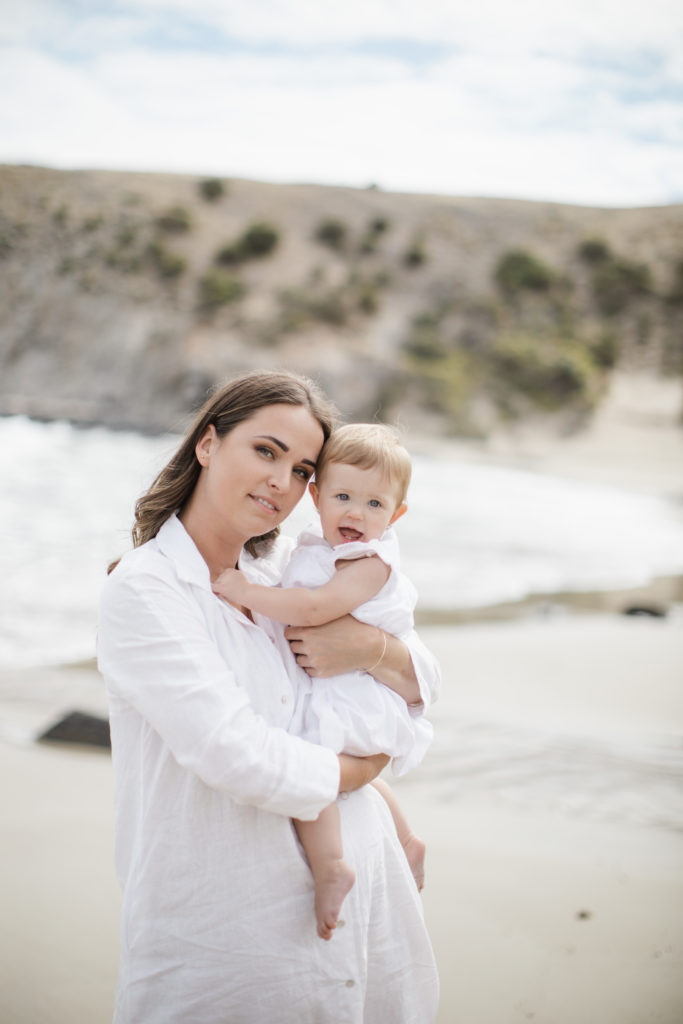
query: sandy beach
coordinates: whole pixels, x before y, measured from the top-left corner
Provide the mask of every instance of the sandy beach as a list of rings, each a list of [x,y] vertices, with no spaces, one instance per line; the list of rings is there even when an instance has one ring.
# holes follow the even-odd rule
[[[678,1024],[683,1017],[683,759],[676,752],[683,726],[683,623],[679,617],[644,621],[609,615],[583,617],[559,616],[506,623],[424,628],[424,637],[441,659],[444,671],[443,693],[432,714],[437,738],[424,764],[396,787],[417,829],[428,842],[428,879],[423,903],[443,979],[439,1024],[505,1024],[533,1020],[547,1024],[641,1024],[645,1021]],[[71,747],[31,743],[27,738],[70,707],[104,711],[104,697],[97,673],[90,667],[6,674],[0,678],[3,724],[0,754],[7,795],[2,823],[2,945],[0,963],[3,1018],[16,1024],[99,1024],[110,1020],[117,964],[119,896],[113,870],[112,776],[108,753]]]

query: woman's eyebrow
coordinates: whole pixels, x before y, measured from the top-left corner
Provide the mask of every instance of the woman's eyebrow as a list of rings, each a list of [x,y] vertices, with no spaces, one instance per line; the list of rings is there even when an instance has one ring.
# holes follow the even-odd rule
[[[285,453],[289,452],[289,446],[279,439],[271,435],[259,435],[263,438],[271,441],[279,447]],[[310,466],[315,469],[315,462],[305,458],[301,460],[301,462]]]

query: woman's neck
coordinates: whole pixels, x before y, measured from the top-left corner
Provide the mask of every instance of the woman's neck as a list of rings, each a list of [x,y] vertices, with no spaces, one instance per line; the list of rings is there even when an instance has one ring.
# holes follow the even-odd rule
[[[236,567],[244,544],[248,538],[226,535],[216,528],[216,520],[205,516],[191,501],[179,515],[179,518],[209,568],[211,580],[216,579],[224,569]]]

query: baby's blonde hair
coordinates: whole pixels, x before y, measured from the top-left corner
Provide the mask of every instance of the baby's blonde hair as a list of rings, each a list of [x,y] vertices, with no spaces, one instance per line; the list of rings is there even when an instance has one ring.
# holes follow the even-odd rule
[[[378,468],[396,490],[397,508],[405,501],[411,477],[411,463],[409,454],[401,443],[397,434],[392,428],[381,424],[365,424],[355,423],[341,426],[334,431],[324,445],[317,462],[315,478],[318,485],[323,478],[326,469],[331,463],[355,466],[364,469]]]

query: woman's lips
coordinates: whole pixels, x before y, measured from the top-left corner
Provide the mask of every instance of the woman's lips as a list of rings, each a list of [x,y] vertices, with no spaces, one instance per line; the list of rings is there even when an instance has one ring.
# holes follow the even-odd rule
[[[268,499],[257,495],[250,495],[250,497],[268,513],[273,514],[279,512],[278,506]]]

